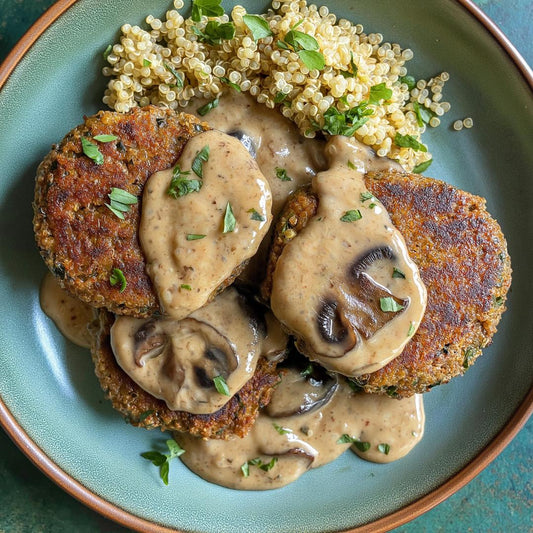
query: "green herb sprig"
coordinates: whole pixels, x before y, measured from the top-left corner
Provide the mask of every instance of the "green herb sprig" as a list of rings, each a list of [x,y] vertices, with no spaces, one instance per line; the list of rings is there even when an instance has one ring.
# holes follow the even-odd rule
[[[229,233],[233,232],[236,226],[236,220],[230,202],[228,201],[225,211],[223,222],[223,233]]]
[[[190,171],[182,171],[178,164],[174,168],[170,184],[167,190],[168,195],[176,199],[179,197],[184,196],[193,192],[199,192],[202,186],[203,182],[197,179],[189,179],[186,177],[190,175]]]
[[[168,454],[164,454],[157,451],[150,451],[141,453],[142,457],[152,462],[152,464],[160,469],[160,476],[166,486],[168,484],[168,480],[170,463],[173,459],[182,455],[186,451],[181,448],[175,440],[170,439],[165,441],[170,453]]]
[[[276,44],[279,48],[287,50],[292,50],[297,53],[303,64],[310,70],[323,70],[325,66],[325,60],[323,54],[318,51],[320,47],[315,38],[309,35],[294,29],[304,21],[302,19],[288,31],[283,40],[278,40]]]
[[[130,193],[122,189],[118,188],[112,188],[110,193],[108,195],[110,202],[105,204],[119,219],[123,220],[125,219],[124,214],[129,212],[131,208],[131,205],[134,205],[138,203],[137,197]]]
[[[380,307],[382,311],[387,312],[398,312],[405,308],[404,307],[403,305],[399,304],[391,297],[381,297],[380,300]]]
[[[220,45],[223,40],[231,40],[235,35],[235,27],[233,22],[226,22],[222,23],[214,20],[209,20],[203,30],[196,26],[192,26],[193,32],[198,36],[200,41],[213,45]]]
[[[275,466],[278,461],[278,457],[273,457],[268,463],[264,463],[260,458],[256,458],[248,461],[241,465],[241,470],[244,477],[249,477],[249,466],[256,466],[267,473],[270,470]]]
[[[192,4],[191,19],[195,22],[200,22],[202,17],[202,16],[211,17],[215,17],[224,15],[224,10],[221,5],[221,0],[193,0]]]
[[[254,41],[273,35],[268,22],[260,16],[256,15],[243,15],[243,21],[250,30],[252,34]]]
[[[230,391],[228,386],[223,376],[220,375],[213,378],[213,382],[218,393],[227,396],[231,396]]]
[[[364,452],[368,451],[371,446],[370,442],[362,441],[358,439],[347,434],[343,434],[337,441],[337,444],[345,444],[349,443],[354,445],[359,451]]]
[[[119,284],[120,288],[119,292],[123,293],[127,286],[127,282],[126,278],[122,270],[114,267],[109,278],[109,281],[112,286]]]

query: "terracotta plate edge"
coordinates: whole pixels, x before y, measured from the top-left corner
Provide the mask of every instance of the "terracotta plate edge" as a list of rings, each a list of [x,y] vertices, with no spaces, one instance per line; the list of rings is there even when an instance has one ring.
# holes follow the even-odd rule
[[[494,460],[511,441],[525,424],[533,412],[533,388],[523,400],[511,418],[492,441],[469,463],[440,486],[418,500],[392,513],[369,524],[345,531],[361,533],[382,533],[402,525],[430,510],[466,485]],[[44,473],[69,494],[100,514],[123,525],[140,531],[152,533],[165,533],[178,531],[145,520],[126,511],[98,496],[73,478],[54,463],[32,440],[15,419],[0,397],[0,422],[10,437],[26,456]],[[78,0],[58,0],[29,28],[0,66],[0,91],[20,61],[35,42],[56,20]],[[452,0],[462,6],[488,30],[518,68],[528,84],[533,90],[533,71],[505,35],[488,16],[484,13],[470,0]]]

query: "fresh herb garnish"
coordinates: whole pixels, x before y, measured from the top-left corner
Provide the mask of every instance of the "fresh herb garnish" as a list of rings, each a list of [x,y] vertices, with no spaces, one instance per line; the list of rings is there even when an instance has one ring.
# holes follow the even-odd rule
[[[152,464],[160,468],[160,476],[166,486],[168,484],[168,480],[170,461],[174,458],[181,456],[185,451],[179,446],[175,440],[170,439],[165,441],[170,453],[168,454],[163,454],[157,451],[150,451],[141,453],[142,457],[152,462]]]
[[[350,210],[346,211],[342,217],[340,219],[341,221],[346,222],[351,222],[356,221],[362,218],[362,216],[360,210],[356,209],[352,210]]]
[[[120,284],[120,290],[121,294],[125,290],[127,285],[127,281],[126,278],[121,270],[117,268],[113,268],[113,269],[109,278],[109,283],[113,286]]]
[[[175,79],[175,84],[174,86],[179,88],[183,88],[184,84],[183,80],[181,76],[175,69],[173,66],[166,62],[165,61],[164,66],[164,67],[167,71],[171,73]]]
[[[393,267],[393,271],[392,276],[394,278],[400,278],[405,279],[406,277],[404,273],[402,271],[395,267]]]
[[[148,68],[146,67],[150,67],[152,63],[149,59],[145,58],[143,58],[143,67]]]
[[[243,21],[250,30],[252,34],[254,41],[258,41],[258,40],[272,35],[269,24],[265,19],[260,16],[256,15],[243,15]]]
[[[414,322],[411,322],[407,333],[407,336],[410,337],[415,333],[415,326]]]
[[[239,85],[235,83],[230,81],[229,78],[225,77],[219,77],[219,80],[224,83],[226,84],[238,92],[242,92],[242,91]]]
[[[248,461],[241,465],[241,470],[244,477],[249,477],[249,466],[256,466],[264,471],[268,471],[272,469],[278,461],[278,457],[273,457],[270,462],[264,463],[260,458],[256,458]]]
[[[197,179],[189,179],[184,176],[190,175],[190,171],[182,171],[177,164],[173,170],[173,174],[167,193],[170,197],[177,198],[193,192],[198,192],[202,186],[202,181]]]
[[[207,236],[204,234],[187,234],[186,239],[187,241],[191,241],[198,240],[205,238]]]
[[[430,159],[428,160],[423,162],[417,165],[413,168],[413,173],[421,173],[423,172],[432,164],[433,160],[434,159]]]
[[[104,160],[104,156],[99,150],[96,144],[92,143],[88,138],[82,137],[81,140],[83,153],[88,157],[94,161],[98,165],[103,164]]]
[[[200,22],[202,15],[209,17],[223,16],[224,10],[221,5],[221,0],[193,0],[192,4],[191,19],[196,22]]]
[[[395,144],[400,147],[411,148],[416,151],[427,152],[427,147],[421,143],[414,137],[410,135],[403,135],[397,132],[394,139]]]
[[[378,451],[386,455],[388,455],[390,451],[390,445],[386,443],[380,443],[377,448],[378,448]]]
[[[473,348],[467,348],[464,354],[463,367],[463,368],[468,369],[472,362],[475,356],[475,352],[474,352]]]
[[[356,167],[352,161],[348,160],[347,164],[348,168],[353,169],[351,170],[356,170]]]
[[[103,59],[106,60],[107,60],[108,57],[112,50],[112,45],[108,45],[103,53]]]
[[[284,428],[273,422],[273,426],[277,432],[281,435],[287,434],[291,433],[291,430]]]
[[[324,124],[322,127],[316,123],[312,124],[318,129],[320,129],[332,135],[341,135],[350,137],[364,124],[368,121],[370,115],[374,113],[373,109],[368,108],[368,102],[364,102],[342,113],[332,106],[323,114]]]
[[[200,178],[203,178],[203,163],[208,161],[210,153],[209,147],[210,146],[206,145],[198,152],[193,160],[191,167],[192,171]]]
[[[259,221],[265,221],[265,217],[263,216],[253,208],[252,208],[247,211],[247,212],[252,214],[251,215],[250,217],[252,220]]]
[[[386,87],[385,82],[372,86],[370,89],[369,99],[368,104],[377,105],[383,100],[387,100],[391,98],[392,94],[392,90]]]
[[[300,59],[309,70],[322,70],[325,66],[325,62],[323,54],[319,52],[319,45],[315,38],[309,35],[294,29],[304,21],[302,19],[288,31],[283,40],[278,40],[277,45],[279,48],[287,50],[292,50],[297,53]]]
[[[375,199],[374,195],[370,192],[368,191],[366,191],[360,194],[361,203],[362,201],[363,203],[366,201]]]
[[[415,101],[413,104],[413,108],[417,117],[417,122],[420,128],[424,126],[422,125],[429,123],[431,119],[437,115],[430,110],[424,106]]]
[[[275,168],[276,173],[276,177],[282,181],[292,181],[292,179],[287,173],[286,169],[278,167]]]
[[[223,376],[220,375],[213,378],[213,382],[218,393],[222,395],[229,396],[230,396],[230,391],[228,386]]]
[[[130,206],[138,203],[137,197],[126,191],[122,189],[118,188],[112,188],[110,193],[108,195],[110,202],[109,204],[105,204],[116,216],[122,220],[124,220],[124,213],[130,212]]]
[[[219,99],[218,98],[214,98],[213,100],[209,102],[197,109],[198,114],[201,116],[205,116],[208,112],[217,107],[219,103]]]
[[[354,445],[359,451],[364,452],[368,451],[372,445],[370,443],[365,441],[361,441],[358,439],[347,434],[343,434],[337,441],[338,444],[344,444],[349,443]]]
[[[190,291],[192,290],[192,287],[188,284],[182,284],[181,283],[180,288],[185,290]]]
[[[353,56],[353,52],[350,52],[351,59],[350,62],[350,67],[351,71],[340,71],[340,73],[343,77],[347,78],[356,77],[358,72],[358,68],[356,64],[354,62]]]
[[[223,223],[223,233],[229,233],[234,231],[236,225],[236,221],[230,202],[228,201],[225,211]]]
[[[200,41],[208,44],[215,45],[221,44],[222,40],[229,40],[233,38],[235,34],[235,25],[231,22],[222,23],[214,20],[209,20],[203,30],[195,26],[192,26],[193,32],[198,36]]]
[[[400,78],[400,83],[405,83],[407,86],[409,91],[413,90],[414,89],[416,85],[416,81],[414,77],[409,75],[407,75]]]
[[[307,367],[300,372],[300,374],[303,378],[312,374],[314,370],[313,364],[311,362]]]
[[[283,103],[286,100],[287,96],[286,94],[282,92],[278,92],[274,98],[274,100],[273,100],[275,104]]]
[[[105,143],[111,142],[118,139],[118,137],[114,135],[110,134],[101,134],[93,137],[93,139],[100,142]]]
[[[381,297],[380,300],[380,307],[382,311],[387,312],[396,312],[400,311],[405,308],[404,307],[403,305],[399,304],[391,297]]]

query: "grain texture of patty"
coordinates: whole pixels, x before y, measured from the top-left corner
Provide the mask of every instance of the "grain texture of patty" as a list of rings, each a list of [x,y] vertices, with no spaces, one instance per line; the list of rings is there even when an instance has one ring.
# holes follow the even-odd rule
[[[188,140],[193,136],[210,128],[189,114],[179,114],[169,109],[154,106],[136,107],[127,114],[103,111],[85,119],[84,123],[72,130],[59,144],[55,145],[38,168],[34,204],[34,229],[38,246],[48,268],[56,275],[63,287],[83,301],[97,307],[104,307],[116,313],[141,317],[151,315],[159,306],[150,280],[145,271],[145,261],[138,240],[138,232],[143,186],[152,173],[172,167],[176,162]],[[139,200],[121,220],[106,206],[110,201],[108,196],[112,188],[122,189],[136,196]],[[96,145],[103,156],[103,164],[98,164],[83,152],[82,137]],[[119,284],[112,286],[109,279],[114,268],[122,270],[127,282],[125,290],[121,292]],[[106,143],[94,140],[95,135],[115,135],[117,139]]]
[[[146,392],[127,375],[117,363],[110,344],[110,329],[114,321],[114,315],[102,309],[92,327],[93,343],[91,351],[97,377],[103,390],[115,409],[119,411],[132,425],[149,429],[156,428],[167,430],[185,431],[199,437],[225,439],[232,435],[244,436],[252,425],[258,415],[259,409],[269,403],[274,388],[280,380],[276,361],[271,361],[262,356],[259,360],[254,375],[228,402],[225,406],[215,413],[206,415],[196,415],[181,411],[171,411],[163,400],[158,399]]]
[[[420,327],[400,356],[378,371],[358,377],[355,381],[365,392],[386,394],[399,398],[425,392],[436,386],[464,373],[480,354],[482,349],[490,343],[505,307],[506,295],[511,283],[511,267],[505,239],[498,224],[485,209],[485,199],[457,189],[441,181],[396,171],[369,172],[365,177],[366,186],[383,204],[388,211],[394,224],[404,236],[411,257],[417,265],[427,289],[427,308]],[[266,277],[262,287],[263,297],[268,301],[276,263],[286,243],[297,236],[317,210],[318,200],[308,188],[296,192],[289,200],[276,224]]]

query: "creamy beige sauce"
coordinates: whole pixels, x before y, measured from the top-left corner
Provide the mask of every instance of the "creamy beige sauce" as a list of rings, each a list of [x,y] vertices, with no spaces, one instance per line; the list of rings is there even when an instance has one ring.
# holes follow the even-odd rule
[[[376,462],[389,462],[405,456],[422,438],[424,425],[424,413],[421,396],[400,400],[379,396],[372,396],[353,392],[344,380],[333,380],[320,386],[293,370],[286,375],[274,393],[272,401],[260,415],[247,437],[227,440],[204,440],[180,433],[175,433],[175,439],[186,452],[180,458],[192,470],[208,481],[231,488],[245,490],[264,490],[278,488],[294,481],[311,468],[315,468],[334,460],[351,446],[351,442],[339,442],[345,435],[358,440],[367,450],[362,452],[354,446],[356,453],[364,459]]]
[[[172,178],[173,169],[156,173],[149,178],[144,190],[139,236],[147,264],[146,269],[152,281],[165,314],[179,320],[207,303],[213,293],[233,272],[237,267],[255,254],[271,223],[271,192],[267,181],[248,152],[237,139],[214,129],[195,136],[187,143],[178,164],[182,171],[190,171],[194,159],[204,147],[209,146],[209,158],[203,165],[203,184],[200,190],[175,198],[166,194]],[[229,204],[236,222],[234,229],[229,231],[223,225]],[[192,172],[186,179],[198,179],[197,175]],[[191,236],[206,235],[192,240]]]
[[[274,315],[295,334],[300,351],[330,370],[351,377],[378,370],[400,354],[423,318],[426,302],[426,291],[416,266],[410,258],[402,235],[394,228],[384,207],[374,198],[368,199],[363,177],[365,172],[389,167],[394,164],[389,160],[377,158],[370,149],[353,139],[337,136],[331,138],[325,149],[331,167],[313,178],[312,186],[319,199],[318,212],[301,233],[284,247],[274,272],[271,305]],[[358,220],[344,221],[340,219],[355,212],[361,216]],[[395,267],[404,277],[393,276]],[[387,304],[395,305],[397,309],[387,310]]]
[[[259,103],[250,95],[232,90],[220,97],[218,105],[201,118],[206,121],[214,128],[229,133],[241,132],[247,135],[253,144],[251,149],[255,154],[255,158],[262,172],[269,182],[272,191],[273,201],[272,211],[274,216],[278,214],[289,194],[298,188],[309,183],[311,179],[319,171],[326,168],[326,160],[324,156],[324,141],[302,137],[294,123],[277,112]],[[284,169],[291,180],[284,181],[277,177],[276,168]],[[202,103],[195,101],[185,111],[195,114]],[[244,145],[249,142],[245,138]]]
[[[117,317],[111,329],[111,344],[118,364],[139,386],[157,398],[164,400],[170,409],[199,414],[213,413],[225,405],[229,400],[253,375],[260,355],[275,357],[285,350],[287,339],[273,323],[267,330],[260,322],[264,319],[254,315],[236,290],[230,287],[211,302],[184,319],[178,320],[167,317],[140,319],[124,316]],[[222,378],[228,388],[227,395],[218,391],[214,381]]]
[[[68,339],[74,343],[82,347],[87,348],[91,347],[91,335],[88,328],[89,324],[94,320],[94,311],[92,307],[76,298],[72,296],[65,290],[61,287],[55,277],[49,271],[44,277],[41,283],[39,295],[41,308],[46,315],[51,319],[62,334]]]

